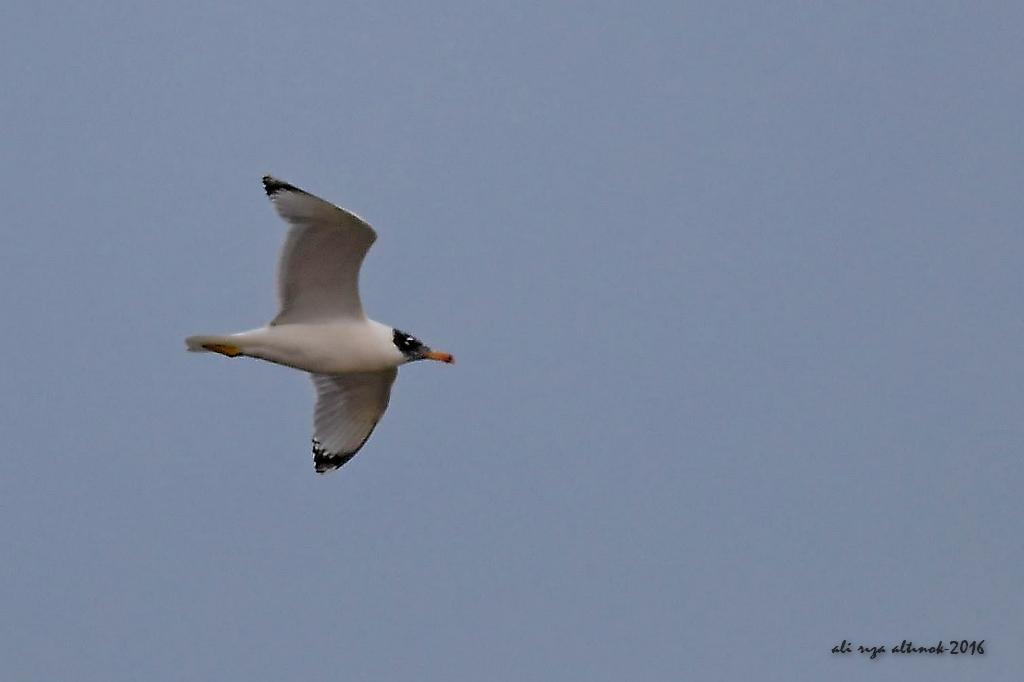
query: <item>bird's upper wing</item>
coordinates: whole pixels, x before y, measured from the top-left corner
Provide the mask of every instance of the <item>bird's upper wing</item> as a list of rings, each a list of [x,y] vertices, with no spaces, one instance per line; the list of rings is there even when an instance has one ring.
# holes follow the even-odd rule
[[[368,439],[387,407],[392,386],[397,374],[396,368],[381,371],[338,374],[310,374],[318,396],[314,410],[314,427],[313,450],[315,470],[319,473],[325,473],[341,466],[350,460]]]
[[[263,176],[263,184],[279,215],[292,225],[281,251],[278,269],[278,287],[280,311],[271,324],[298,322],[314,322],[347,317],[362,317],[363,313],[358,292],[359,269],[365,255],[377,237],[373,228],[357,216],[296,187],[269,176]]]

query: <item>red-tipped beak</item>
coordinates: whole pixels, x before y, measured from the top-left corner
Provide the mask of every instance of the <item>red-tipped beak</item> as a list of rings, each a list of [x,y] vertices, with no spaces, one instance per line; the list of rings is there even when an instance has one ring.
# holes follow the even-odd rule
[[[428,359],[439,361],[451,364],[454,364],[455,360],[451,354],[440,351],[431,351],[422,356]]]

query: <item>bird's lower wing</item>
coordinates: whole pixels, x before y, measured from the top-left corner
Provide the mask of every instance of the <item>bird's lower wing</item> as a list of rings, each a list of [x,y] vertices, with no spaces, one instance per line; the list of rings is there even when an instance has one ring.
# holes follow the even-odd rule
[[[323,374],[311,374],[317,397],[314,412],[313,452],[315,469],[319,473],[325,473],[341,466],[350,460],[367,440],[388,406],[392,386],[397,374],[397,368],[382,371],[327,375]]]

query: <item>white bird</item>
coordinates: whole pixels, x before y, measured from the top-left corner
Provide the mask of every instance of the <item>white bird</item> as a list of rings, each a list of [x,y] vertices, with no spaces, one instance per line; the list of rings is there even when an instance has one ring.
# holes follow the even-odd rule
[[[377,237],[373,228],[356,215],[271,176],[263,176],[263,187],[281,217],[291,225],[280,255],[277,275],[280,310],[268,326],[236,334],[191,336],[186,339],[188,351],[211,351],[230,357],[252,357],[310,372],[317,396],[314,412],[313,456],[316,473],[326,473],[347,463],[367,440],[386,409],[399,364],[424,359],[453,363],[455,359],[448,353],[432,350],[413,336],[368,318],[363,312],[358,291],[358,274],[363,258]]]

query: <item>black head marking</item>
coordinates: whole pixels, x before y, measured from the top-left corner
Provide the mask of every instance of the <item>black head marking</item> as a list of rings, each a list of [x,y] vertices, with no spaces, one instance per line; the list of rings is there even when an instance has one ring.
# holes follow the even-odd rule
[[[393,335],[393,344],[405,355],[413,359],[418,359],[421,355],[424,348],[424,344],[414,337],[395,328]]]

